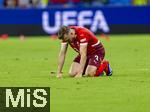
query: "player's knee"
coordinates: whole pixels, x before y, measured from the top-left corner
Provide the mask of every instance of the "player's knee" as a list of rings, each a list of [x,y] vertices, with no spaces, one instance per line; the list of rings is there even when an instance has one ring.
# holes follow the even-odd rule
[[[97,72],[93,71],[90,71],[86,72],[86,75],[91,77],[95,76],[95,73]]]
[[[73,71],[69,71],[69,75],[70,77],[74,77],[77,73]]]

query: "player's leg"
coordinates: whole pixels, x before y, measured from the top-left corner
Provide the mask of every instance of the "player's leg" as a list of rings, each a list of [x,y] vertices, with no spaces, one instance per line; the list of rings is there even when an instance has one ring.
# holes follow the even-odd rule
[[[98,68],[96,74],[96,76],[98,76],[103,72],[107,73],[106,74],[106,76],[111,76],[112,74],[112,68],[110,66],[109,61],[103,60],[103,61],[99,67]]]
[[[72,78],[73,77],[77,74],[77,68],[78,68],[80,64],[79,65],[80,61],[80,55],[78,55],[74,60],[72,64],[71,65],[69,72],[69,74]]]
[[[105,60],[104,59],[103,64],[105,67],[104,72],[105,70],[106,76],[111,76],[113,72],[111,66],[110,68],[110,64],[109,61]]]
[[[86,71],[84,76],[87,76],[94,77],[96,73],[97,69],[97,67],[92,65],[88,65],[86,69]]]
[[[103,56],[99,53],[100,54],[90,56],[88,57],[89,59],[88,65],[86,69],[85,76],[96,76],[97,70],[99,67],[103,58]],[[101,56],[102,56],[102,57],[101,58]]]
[[[73,76],[77,75],[78,71],[78,67],[80,66],[79,62],[80,64],[80,58],[81,58],[79,54],[74,60],[72,64],[71,65],[69,72],[69,74],[71,77],[75,77]],[[87,66],[88,66],[88,62],[89,60],[87,58],[86,62],[83,72],[82,76],[83,74],[84,76]]]
[[[97,67],[97,70],[95,76],[101,76],[103,73],[104,71],[105,73],[106,63],[101,62],[99,67]]]
[[[99,75],[103,74],[103,72],[105,72],[107,76],[111,76],[112,74],[112,70],[110,66],[109,61],[103,60],[105,55],[105,51],[103,51],[105,50],[101,51],[98,53],[97,54],[98,59],[100,59],[100,64],[101,65],[97,66],[97,70],[95,76],[101,76]],[[91,60],[96,60],[94,58]],[[93,62],[92,61],[92,63],[93,63]]]
[[[77,74],[77,69],[79,65],[80,67],[80,64],[76,62],[73,62],[71,65],[69,72],[69,74],[72,78],[73,77]]]
[[[113,73],[112,72],[111,73],[112,69],[110,69],[110,66],[108,61],[103,61],[105,55],[105,51],[103,50],[104,51],[100,50],[102,51],[97,52],[97,54],[90,56],[88,57],[90,58],[89,61],[88,66],[86,70],[86,75],[93,76],[100,76],[104,73],[102,72],[106,72],[106,75],[110,75],[109,76]]]

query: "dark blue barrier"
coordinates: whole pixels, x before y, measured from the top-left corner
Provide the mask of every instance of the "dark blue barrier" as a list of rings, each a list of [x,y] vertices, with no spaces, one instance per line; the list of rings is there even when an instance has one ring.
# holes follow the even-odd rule
[[[150,33],[150,7],[146,6],[148,7],[111,7],[89,8],[70,8],[62,9],[64,8],[43,9],[0,9],[0,34],[2,34],[6,33],[12,35],[17,35],[21,34],[30,35],[39,35],[56,34],[58,30],[61,25],[76,25],[83,26],[87,27],[95,33],[102,33],[100,32],[109,33]]]

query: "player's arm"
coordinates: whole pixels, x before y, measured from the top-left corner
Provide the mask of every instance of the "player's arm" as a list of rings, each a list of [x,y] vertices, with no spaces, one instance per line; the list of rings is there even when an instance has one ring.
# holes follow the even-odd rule
[[[68,46],[68,44],[66,43],[61,43],[61,48],[59,53],[58,64],[57,77],[60,77],[58,78],[62,77],[62,70],[65,60],[66,53]]]
[[[82,77],[82,76],[86,62],[87,58],[87,43],[81,43],[80,46],[80,54],[81,56],[80,61],[80,65],[77,76],[75,77]]]

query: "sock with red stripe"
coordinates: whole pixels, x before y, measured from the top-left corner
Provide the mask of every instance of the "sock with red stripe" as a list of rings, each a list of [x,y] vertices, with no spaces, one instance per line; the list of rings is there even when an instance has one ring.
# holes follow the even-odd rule
[[[102,75],[106,67],[106,63],[101,63],[101,64],[97,70],[95,75],[96,77]]]

